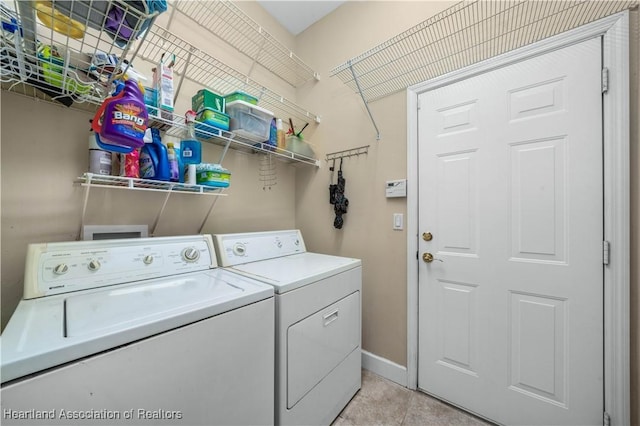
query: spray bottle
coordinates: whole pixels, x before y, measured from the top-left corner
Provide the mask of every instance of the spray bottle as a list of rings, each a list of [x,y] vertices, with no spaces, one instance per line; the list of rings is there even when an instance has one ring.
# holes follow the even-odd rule
[[[186,112],[185,117],[186,128],[185,133],[180,143],[181,157],[184,164],[197,164],[201,163],[201,143],[196,139],[195,132],[194,123],[196,115],[194,111],[190,110]]]
[[[183,164],[187,166],[187,175],[185,179],[186,183],[194,185],[196,184],[196,165],[202,162],[201,142],[196,139],[195,132],[195,123],[196,113],[191,110],[186,112],[185,117],[186,129],[183,138],[180,143],[180,157],[182,160]]]
[[[144,135],[147,128],[148,114],[144,100],[144,89],[137,81],[144,78],[129,67],[124,75],[124,83],[119,83],[113,96],[105,100],[96,113],[92,121],[92,127],[97,137],[98,144],[101,148],[123,153],[130,153],[133,149],[142,147],[144,143]]]

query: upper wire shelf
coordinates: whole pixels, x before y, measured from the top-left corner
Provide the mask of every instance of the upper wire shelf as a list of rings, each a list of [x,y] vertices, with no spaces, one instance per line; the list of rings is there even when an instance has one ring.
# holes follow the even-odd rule
[[[639,0],[616,0],[604,1],[594,0],[560,1],[466,0],[455,5],[336,67],[330,72],[330,76],[337,76],[363,98],[365,104],[380,99],[416,84],[513,50],[639,5]]]
[[[241,90],[259,99],[260,105],[272,111],[276,116],[286,118],[295,118],[302,126],[306,122],[320,123],[320,116],[309,111],[258,83],[242,73],[225,64],[162,27],[155,25],[149,32],[143,45],[139,51],[139,57],[156,64],[164,52],[169,51],[177,57],[173,68],[175,73],[217,93],[226,94],[237,90]]]
[[[293,52],[264,29],[230,1],[224,0],[202,2],[186,1],[176,1],[172,3],[174,8],[234,48],[259,64],[294,87],[299,87],[308,81],[319,78],[319,74],[306,64]]]

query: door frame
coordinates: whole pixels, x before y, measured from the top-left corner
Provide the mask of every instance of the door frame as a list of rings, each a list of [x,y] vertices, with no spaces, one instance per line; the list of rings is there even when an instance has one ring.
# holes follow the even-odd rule
[[[419,234],[418,223],[418,96],[425,92],[511,64],[599,36],[603,36],[603,67],[608,68],[610,82],[607,93],[603,97],[603,140],[604,240],[609,241],[611,254],[608,266],[604,266],[604,409],[610,415],[612,425],[630,424],[630,305],[629,301],[630,283],[630,121],[629,98],[629,11],[624,11],[558,35],[416,85],[407,88],[407,211],[407,387],[417,390],[418,374],[418,294],[419,288],[418,273],[420,262],[417,255]]]

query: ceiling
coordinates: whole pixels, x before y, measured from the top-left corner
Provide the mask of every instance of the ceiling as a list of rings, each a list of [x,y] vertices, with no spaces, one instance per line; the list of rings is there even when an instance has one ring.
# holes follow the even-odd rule
[[[257,0],[260,5],[293,35],[297,35],[344,3],[346,1],[333,0],[313,1],[305,0],[292,0],[288,1],[272,0]]]

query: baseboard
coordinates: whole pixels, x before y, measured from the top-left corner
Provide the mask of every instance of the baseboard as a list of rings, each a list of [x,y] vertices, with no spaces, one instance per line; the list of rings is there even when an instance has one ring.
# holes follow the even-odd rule
[[[394,382],[402,386],[407,387],[407,368],[391,361],[387,359],[363,350],[362,351],[362,367],[376,374]]]

